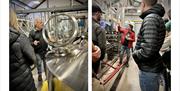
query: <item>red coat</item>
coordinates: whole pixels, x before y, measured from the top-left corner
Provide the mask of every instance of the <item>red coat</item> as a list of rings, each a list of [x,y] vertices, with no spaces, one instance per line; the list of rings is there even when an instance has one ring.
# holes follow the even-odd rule
[[[135,33],[129,29],[127,28],[123,28],[119,26],[118,25],[118,30],[121,34],[121,40],[120,40],[122,45],[123,43],[124,45],[125,38],[129,30],[130,36],[131,39],[128,41],[128,48],[132,48],[133,47],[133,43],[135,40]]]

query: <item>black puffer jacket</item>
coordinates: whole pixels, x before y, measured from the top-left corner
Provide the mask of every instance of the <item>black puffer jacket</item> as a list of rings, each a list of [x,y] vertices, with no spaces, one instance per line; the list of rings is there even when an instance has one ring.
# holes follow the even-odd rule
[[[10,29],[10,35],[9,33],[10,41],[10,73],[10,91],[36,91],[36,87],[35,86],[33,77],[31,72],[30,65],[34,63],[36,59],[35,55],[34,50],[31,45],[28,38],[25,35],[21,34],[20,34],[15,30],[11,28]]]
[[[164,16],[165,12],[164,8],[160,4],[156,4],[150,9],[145,12],[140,16],[143,20],[142,25],[139,32],[137,41],[134,53],[133,52],[133,57],[138,66],[140,70],[148,72],[153,72],[158,73],[156,72],[161,72],[164,67],[163,66],[161,57],[159,53],[159,51],[163,43],[165,36],[165,26],[164,22],[162,18]]]

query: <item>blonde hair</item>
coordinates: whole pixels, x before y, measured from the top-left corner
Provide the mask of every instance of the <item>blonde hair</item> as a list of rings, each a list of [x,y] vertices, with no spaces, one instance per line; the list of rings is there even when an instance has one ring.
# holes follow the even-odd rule
[[[19,31],[18,22],[16,14],[13,9],[10,9],[9,14],[9,26],[17,30],[18,31]]]

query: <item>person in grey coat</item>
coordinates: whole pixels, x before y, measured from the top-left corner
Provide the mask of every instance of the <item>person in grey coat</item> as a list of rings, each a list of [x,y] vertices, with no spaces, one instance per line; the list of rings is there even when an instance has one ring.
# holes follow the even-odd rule
[[[93,44],[99,47],[101,51],[101,55],[99,59],[99,60],[92,64],[92,67],[95,73],[98,73],[99,66],[100,64],[100,59],[101,61],[103,60],[105,56],[106,44],[106,34],[104,29],[100,27],[100,22],[101,16],[104,12],[103,13],[99,6],[97,6],[93,5],[92,8],[92,38]]]
[[[141,91],[159,91],[159,86],[161,82],[164,84],[164,78],[162,72],[163,74],[164,69],[163,62],[160,54],[159,53],[161,47],[164,41],[165,35],[165,26],[164,22],[162,18],[164,16],[165,12],[164,8],[161,4],[157,4],[157,0],[142,0],[141,5],[141,9],[142,13],[140,16],[143,20],[138,36],[137,43],[136,42],[135,50],[132,55],[134,59],[140,70],[139,76]]]

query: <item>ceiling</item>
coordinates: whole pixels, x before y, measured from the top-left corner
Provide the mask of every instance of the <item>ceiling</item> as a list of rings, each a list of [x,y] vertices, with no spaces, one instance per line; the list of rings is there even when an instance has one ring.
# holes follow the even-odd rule
[[[87,5],[88,4],[88,0],[10,0],[10,3],[19,8],[26,9],[35,9],[43,5],[44,4],[47,8],[47,1],[49,4],[49,6],[63,6],[64,4],[67,5],[73,4],[74,5],[75,4],[76,5],[80,4],[78,5]]]
[[[128,6],[135,7],[139,7],[140,5],[141,0],[93,0],[93,4],[97,4],[97,5],[101,6],[102,9],[106,9],[109,8],[114,7],[118,8],[117,6],[118,4],[119,8],[123,7],[130,7]],[[171,3],[171,0],[158,0],[158,3],[164,4],[165,6],[169,7]]]
[[[139,7],[140,3],[139,4],[139,0],[94,0],[93,4],[96,4],[103,7],[100,8],[104,8],[105,6],[105,8],[116,7],[118,3],[120,6],[118,7],[126,7],[130,6]]]
[[[27,9],[35,9],[47,0],[11,0],[11,2],[10,3],[22,8]]]

